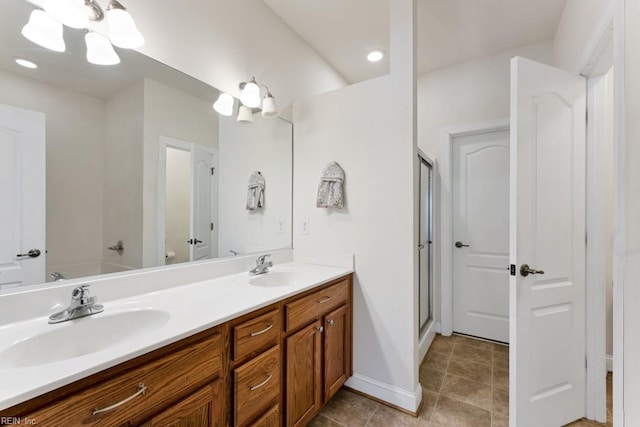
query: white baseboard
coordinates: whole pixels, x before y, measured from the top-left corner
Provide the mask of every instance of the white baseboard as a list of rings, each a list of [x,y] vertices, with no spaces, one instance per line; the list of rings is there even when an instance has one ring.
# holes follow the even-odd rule
[[[416,389],[412,392],[379,381],[356,373],[354,373],[352,377],[347,380],[346,386],[395,406],[402,408],[416,414],[422,399],[422,388],[419,383]]]
[[[613,356],[611,355],[606,355],[606,367],[608,372],[613,372]]]

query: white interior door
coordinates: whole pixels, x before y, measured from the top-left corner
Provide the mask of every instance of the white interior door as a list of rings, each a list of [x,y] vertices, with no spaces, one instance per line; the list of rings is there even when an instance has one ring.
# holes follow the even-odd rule
[[[454,138],[452,148],[453,160],[452,164],[453,238],[452,256],[453,318],[453,331],[503,342],[509,342],[509,281],[508,274],[509,244],[509,130],[478,133]]]
[[[198,260],[211,258],[215,250],[213,242],[214,230],[213,193],[214,189],[213,184],[213,174],[212,170],[214,163],[214,156],[211,152],[195,145],[194,144],[192,154],[192,187],[191,202],[192,208],[191,235],[195,242],[191,246],[191,260]]]
[[[510,397],[510,425],[515,427],[538,426],[561,426],[585,415],[585,156],[585,99],[586,83],[582,77],[523,58],[513,58],[511,65],[511,120],[510,261],[512,270],[510,280]],[[519,269],[526,264],[545,273],[522,275]]]
[[[45,149],[45,114],[0,104],[0,289],[11,287],[45,282],[45,266],[46,262],[45,239],[46,218],[45,203],[46,188],[45,181],[46,154]]]

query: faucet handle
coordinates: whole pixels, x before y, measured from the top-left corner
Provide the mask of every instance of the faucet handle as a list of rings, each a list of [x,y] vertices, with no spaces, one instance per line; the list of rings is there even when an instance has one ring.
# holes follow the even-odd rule
[[[260,265],[264,264],[267,258],[272,256],[270,255],[272,254],[266,254],[259,256],[256,261],[256,265]]]

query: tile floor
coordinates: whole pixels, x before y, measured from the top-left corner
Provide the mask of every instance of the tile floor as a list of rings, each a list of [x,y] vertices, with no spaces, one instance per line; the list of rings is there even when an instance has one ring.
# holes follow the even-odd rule
[[[389,427],[393,426],[412,427],[497,427],[508,426],[508,347],[461,336],[443,337],[438,335],[434,341],[420,368],[420,381],[423,387],[423,408],[417,418],[393,409],[345,389],[341,390],[310,423],[310,427]],[[608,427],[612,425],[611,410],[611,380],[610,375],[607,380]],[[573,427],[592,427],[600,425],[583,419],[569,425]]]

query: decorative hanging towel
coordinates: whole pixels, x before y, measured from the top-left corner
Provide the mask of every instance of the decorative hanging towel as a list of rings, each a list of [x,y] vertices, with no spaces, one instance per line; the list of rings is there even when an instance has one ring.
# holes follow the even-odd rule
[[[264,200],[265,180],[260,171],[256,171],[251,174],[248,185],[248,189],[246,207],[247,210],[255,210],[264,207]]]
[[[317,207],[334,208],[343,208],[344,204],[343,187],[345,178],[345,174],[343,170],[337,162],[331,162],[323,170],[318,188],[317,197]]]

